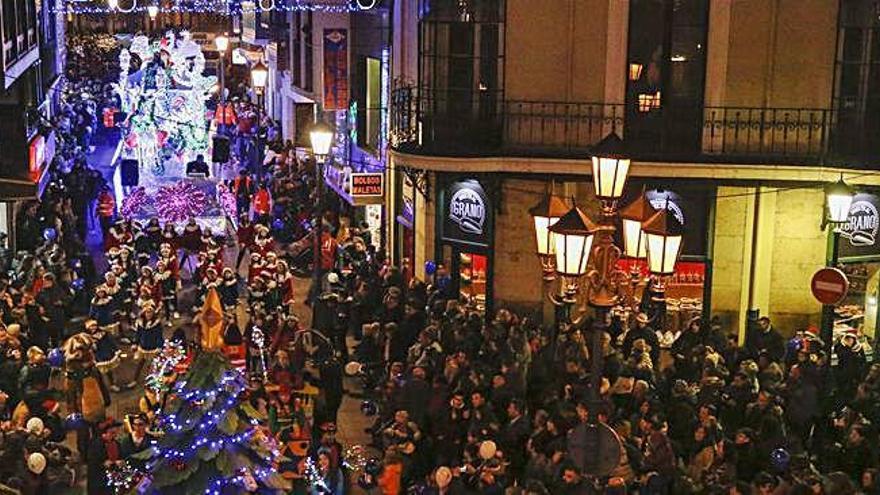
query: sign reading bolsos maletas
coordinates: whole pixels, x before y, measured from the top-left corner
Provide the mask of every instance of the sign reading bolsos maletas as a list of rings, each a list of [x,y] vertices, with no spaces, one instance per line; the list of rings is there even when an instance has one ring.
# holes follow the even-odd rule
[[[471,179],[455,182],[449,185],[444,192],[443,199],[443,225],[442,236],[443,240],[471,246],[484,247],[490,246],[492,241],[493,209],[489,198],[481,184],[476,180]]]
[[[835,305],[841,302],[846,295],[849,287],[849,282],[845,274],[837,268],[825,267],[818,270],[813,276],[811,282],[811,291],[814,297],[821,303],[825,305]]]
[[[848,222],[839,227],[840,239],[838,246],[838,254],[840,258],[880,255],[880,217],[880,199],[877,195],[866,193],[861,193],[854,196],[849,213]]]
[[[353,198],[378,197],[384,196],[384,173],[352,173],[350,176],[350,193]]]

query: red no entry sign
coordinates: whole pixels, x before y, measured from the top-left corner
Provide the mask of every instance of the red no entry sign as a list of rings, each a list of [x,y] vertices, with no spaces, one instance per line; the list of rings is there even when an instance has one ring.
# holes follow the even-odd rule
[[[841,302],[846,295],[849,287],[849,283],[847,277],[840,269],[826,267],[818,270],[813,276],[811,282],[811,291],[814,297],[821,303],[827,305],[835,305]]]

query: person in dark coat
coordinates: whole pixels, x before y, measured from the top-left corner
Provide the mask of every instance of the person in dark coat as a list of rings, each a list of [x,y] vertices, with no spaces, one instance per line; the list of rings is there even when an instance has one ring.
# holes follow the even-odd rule
[[[118,429],[120,423],[112,419],[108,419],[98,425],[99,436],[92,440],[88,448],[87,483],[87,495],[112,495],[115,491],[107,484],[107,471],[111,466],[121,464],[123,460],[122,452],[117,437]]]
[[[60,344],[67,321],[65,313],[65,305],[70,295],[57,285],[55,275],[51,273],[46,273],[43,277],[43,286],[36,298],[36,302],[44,311],[44,315],[48,320],[45,327],[49,330],[49,345],[56,346]]]
[[[762,317],[757,320],[757,325],[752,327],[748,332],[746,338],[745,347],[750,356],[757,358],[762,351],[766,351],[770,359],[775,362],[781,362],[785,352],[785,344],[784,339],[780,333],[773,327],[768,317]]]
[[[515,479],[521,476],[526,463],[526,442],[528,441],[531,431],[530,421],[525,414],[525,405],[523,401],[515,397],[508,403],[506,412],[508,417],[508,422],[502,426],[499,439],[501,448],[510,462],[510,468]]]
[[[412,370],[411,377],[403,386],[400,391],[399,395],[401,402],[401,408],[406,410],[409,414],[411,419],[419,425],[424,425],[427,415],[427,409],[432,393],[432,388],[430,384],[426,379],[426,370],[420,366],[415,366]]]
[[[320,387],[324,395],[325,403],[319,422],[316,414],[316,424],[320,424],[324,422],[329,422],[336,423],[338,411],[341,405],[344,391],[343,386],[343,373],[341,364],[335,358],[330,358],[320,365]]]

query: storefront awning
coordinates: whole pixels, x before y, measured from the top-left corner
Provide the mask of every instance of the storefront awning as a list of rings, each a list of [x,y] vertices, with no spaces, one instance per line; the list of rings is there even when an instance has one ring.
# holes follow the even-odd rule
[[[26,180],[14,178],[8,178],[0,177],[0,201],[32,200],[37,198],[37,190],[36,186],[33,182]]]

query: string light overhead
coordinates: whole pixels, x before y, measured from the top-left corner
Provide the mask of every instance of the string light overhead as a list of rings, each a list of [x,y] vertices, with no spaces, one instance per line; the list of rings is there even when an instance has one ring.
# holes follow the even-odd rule
[[[246,12],[255,12],[270,11],[293,12],[348,13],[370,9],[378,3],[361,0],[356,2],[307,2],[303,0],[259,0],[255,2],[243,2],[236,0],[205,0],[183,1],[179,3],[160,5],[156,4],[144,5],[139,4],[138,0],[102,0],[94,2],[85,2],[73,0],[64,0],[62,7],[56,11],[68,14],[111,14],[146,13],[152,15],[160,13],[209,13],[227,15],[234,15]]]

